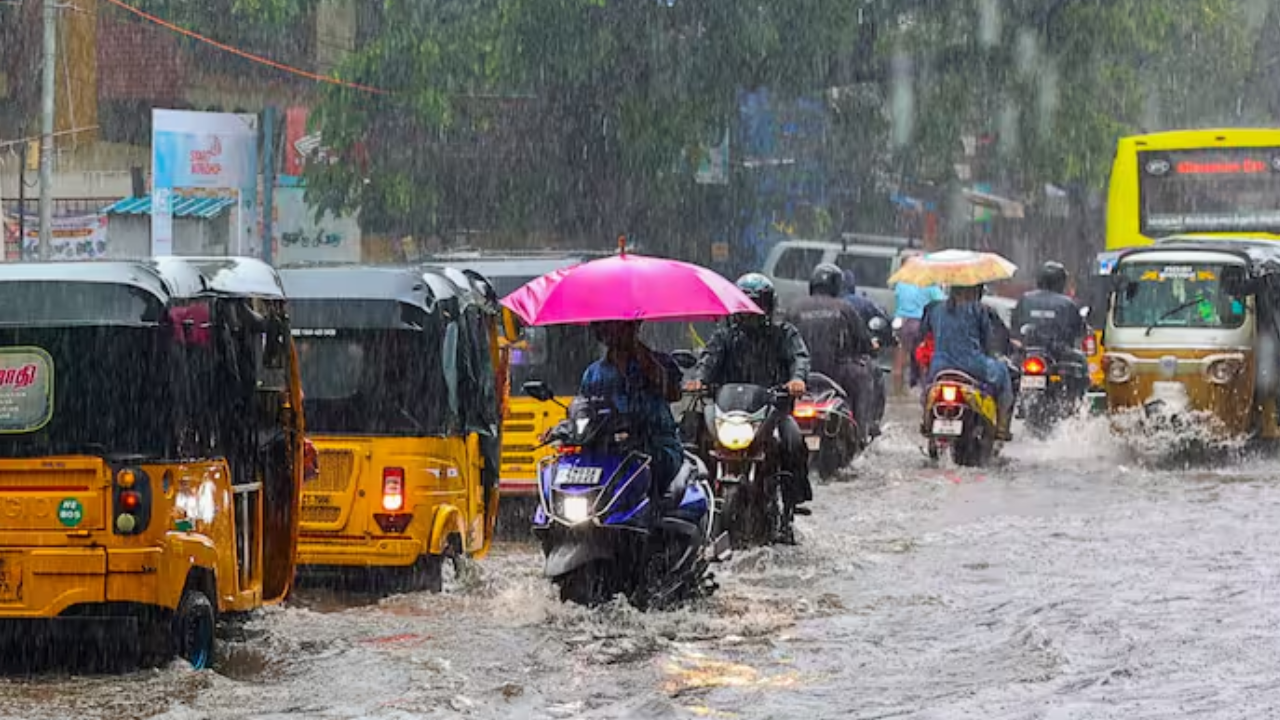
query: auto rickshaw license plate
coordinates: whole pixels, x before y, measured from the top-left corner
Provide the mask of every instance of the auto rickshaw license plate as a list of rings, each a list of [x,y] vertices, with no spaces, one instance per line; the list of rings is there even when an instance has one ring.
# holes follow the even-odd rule
[[[308,493],[303,495],[302,502],[302,506],[307,507],[328,506],[332,505],[331,497],[328,495],[312,494]]]
[[[962,434],[963,428],[963,422],[959,420],[936,419],[933,424],[932,428],[933,434],[948,436],[958,436]]]
[[[20,556],[0,554],[0,603],[19,602],[22,598],[22,567],[19,561]]]
[[[821,442],[821,438],[816,435],[810,435],[805,437],[806,447],[811,451],[815,451],[819,450]]]
[[[1047,386],[1047,378],[1042,375],[1030,375],[1022,377],[1021,386],[1023,389],[1036,390],[1044,390]]]

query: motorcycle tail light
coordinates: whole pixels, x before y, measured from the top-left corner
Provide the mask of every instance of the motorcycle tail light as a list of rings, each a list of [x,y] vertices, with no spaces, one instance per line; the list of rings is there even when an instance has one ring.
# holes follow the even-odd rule
[[[1027,358],[1023,364],[1023,368],[1024,374],[1033,375],[1043,375],[1046,370],[1046,362],[1041,358],[1033,356]]]
[[[955,404],[958,402],[960,395],[959,388],[954,385],[943,385],[940,390],[940,396],[942,404]]]
[[[800,419],[807,419],[814,418],[817,414],[818,411],[816,406],[810,403],[797,403],[793,411],[793,417]]]

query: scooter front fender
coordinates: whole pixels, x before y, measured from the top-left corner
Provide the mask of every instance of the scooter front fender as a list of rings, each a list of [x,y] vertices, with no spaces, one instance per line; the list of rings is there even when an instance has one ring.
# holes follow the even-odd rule
[[[546,578],[555,578],[566,574],[593,561],[607,559],[613,556],[613,549],[599,539],[588,536],[560,538],[547,552],[544,574]]]

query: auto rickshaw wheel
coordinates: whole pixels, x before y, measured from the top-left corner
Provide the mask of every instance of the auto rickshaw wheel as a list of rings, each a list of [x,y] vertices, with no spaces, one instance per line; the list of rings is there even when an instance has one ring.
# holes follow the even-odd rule
[[[202,591],[188,587],[184,592],[172,622],[173,637],[178,656],[188,661],[195,669],[200,670],[209,669],[213,665],[216,624],[215,610],[210,600]]]

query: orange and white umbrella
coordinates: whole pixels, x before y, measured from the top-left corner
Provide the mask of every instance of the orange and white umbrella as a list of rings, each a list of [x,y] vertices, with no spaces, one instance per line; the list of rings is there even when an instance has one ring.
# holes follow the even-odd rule
[[[949,249],[913,257],[907,260],[889,280],[890,285],[905,283],[922,287],[936,285],[959,287],[970,287],[1010,279],[1017,271],[1016,265],[998,254],[967,250]]]

